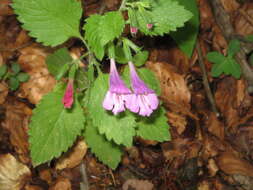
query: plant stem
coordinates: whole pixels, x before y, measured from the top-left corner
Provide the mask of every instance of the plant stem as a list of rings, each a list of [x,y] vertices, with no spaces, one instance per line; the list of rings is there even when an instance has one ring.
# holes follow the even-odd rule
[[[120,11],[125,8],[125,3],[126,5],[127,0],[122,0],[119,10]]]
[[[205,68],[203,55],[201,50],[199,42],[197,42],[196,46],[198,55],[198,59],[199,65],[200,66],[203,77],[203,82],[205,91],[208,99],[211,105],[211,107],[212,111],[217,115],[215,116],[219,116],[219,113],[216,107],[215,99],[214,98],[209,85],[206,69]]]

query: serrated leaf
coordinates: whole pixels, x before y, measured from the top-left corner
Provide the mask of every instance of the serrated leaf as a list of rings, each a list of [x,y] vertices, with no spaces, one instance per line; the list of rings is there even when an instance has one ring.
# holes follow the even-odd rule
[[[151,30],[147,28],[147,24],[145,18],[143,18],[143,17],[139,11],[136,12],[137,17],[140,31],[147,35],[162,35],[168,33],[172,31],[176,31],[178,27],[183,27],[185,23],[186,22],[192,17],[192,13],[176,2],[171,0],[159,0],[155,1],[151,1],[151,4],[152,8],[149,14],[151,15],[152,21],[154,24],[153,28]]]
[[[199,10],[197,6],[196,0],[175,0],[173,1],[178,1],[181,6],[182,4],[185,8],[193,13],[193,17],[186,23],[184,27],[180,28],[178,28],[176,32],[171,32],[170,34],[172,37],[176,42],[181,50],[189,57],[191,57],[195,44],[197,37],[199,29]]]
[[[20,84],[18,79],[15,77],[10,77],[9,81],[9,85],[11,90],[14,91],[18,89],[19,85]]]
[[[0,68],[0,79],[2,77],[6,74],[7,70],[7,66],[4,64],[5,65],[1,65]]]
[[[159,109],[154,112],[151,116],[152,117],[142,118],[141,118],[140,122],[137,123],[138,129],[136,132],[137,134],[137,136],[139,136],[145,139],[151,140],[155,140],[161,142],[165,141],[170,140],[169,126],[167,122],[167,118],[165,115],[166,112],[165,112],[164,108],[160,107]]]
[[[156,78],[153,72],[146,68],[136,68],[137,71],[140,78],[147,84],[149,88],[155,91],[157,95],[160,95],[161,92],[160,85],[159,81]],[[122,78],[123,78],[126,83],[130,88],[131,85],[130,76],[130,72],[129,67],[126,67],[124,70]]]
[[[62,102],[62,98],[64,94],[65,89],[65,85],[59,84],[55,87],[54,91],[44,96],[41,101],[34,110],[33,114],[29,128],[29,140],[31,152],[32,161],[34,166],[41,164],[61,155],[61,153],[66,151],[73,143],[84,127],[85,117],[84,119],[83,110],[76,99],[72,109],[64,109]]]
[[[16,74],[19,73],[21,69],[19,64],[15,63],[12,63],[11,65],[11,69],[15,75]]]
[[[232,57],[233,55],[234,57],[234,54],[240,50],[240,41],[236,39],[234,39],[229,42],[228,51],[228,55]]]
[[[29,34],[33,37],[37,38],[37,41],[49,46],[55,46],[61,44],[67,40],[71,37],[80,37],[79,28],[79,24],[82,13],[81,1],[73,0],[19,0],[13,0],[12,6],[15,12],[18,16],[18,20],[23,23],[23,27],[31,32]]]
[[[121,159],[122,152],[119,146],[114,143],[110,141],[106,140],[105,136],[98,133],[98,131],[97,127],[90,125],[89,124],[86,128],[85,135],[85,139],[91,149],[91,152],[94,153],[99,160],[110,167],[110,168],[115,169],[118,165]]]
[[[20,73],[17,75],[17,79],[21,82],[25,82],[29,80],[30,76],[26,73],[21,72],[22,73]]]
[[[212,67],[212,68],[211,72],[212,76],[217,77],[221,75],[223,73],[227,75],[231,75],[238,79],[240,78],[241,74],[241,68],[239,64],[237,64],[233,57],[227,57],[225,61],[219,63],[215,63]]]
[[[69,64],[72,60],[72,58],[69,53],[67,49],[68,48],[62,48],[57,50],[52,54],[48,55],[46,59],[46,62],[49,72],[53,75],[59,80],[67,71],[69,67],[65,64]]]
[[[132,146],[133,136],[135,135],[135,131],[134,127],[136,126],[135,117],[127,112],[122,113],[116,116],[110,112],[103,109],[102,104],[104,98],[108,89],[108,82],[109,78],[107,74],[100,74],[95,81],[93,86],[90,91],[90,95],[91,99],[89,101],[87,106],[89,114],[94,126],[98,127],[99,133],[104,134],[109,141],[112,140],[117,144],[121,144],[127,146]]]
[[[103,15],[93,15],[86,19],[86,23],[83,28],[84,28],[85,32],[85,38],[87,41],[92,50],[95,54],[97,58],[101,60],[103,58],[104,54],[104,46],[109,42],[114,40],[115,38],[120,36],[123,31],[125,24],[124,20],[120,12],[118,11],[111,11],[102,16]]]

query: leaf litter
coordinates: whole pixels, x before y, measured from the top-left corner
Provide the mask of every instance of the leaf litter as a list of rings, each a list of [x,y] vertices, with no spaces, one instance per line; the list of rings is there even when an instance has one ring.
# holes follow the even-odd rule
[[[30,76],[30,80],[22,84],[19,90],[15,92],[10,92],[7,84],[1,81],[0,88],[0,189],[51,190],[72,190],[80,189],[80,183],[88,183],[91,190],[104,189],[159,189],[163,190],[170,189],[177,190],[186,189],[211,190],[215,189],[220,190],[230,189],[235,190],[251,190],[253,178],[253,121],[252,97],[247,92],[247,82],[243,79],[237,80],[228,76],[223,76],[219,78],[212,78],[210,74],[211,64],[205,59],[204,63],[208,72],[208,77],[220,115],[216,115],[211,111],[202,82],[202,74],[198,64],[198,55],[195,49],[191,59],[187,58],[169,39],[166,43],[158,40],[150,48],[150,57],[145,66],[153,71],[159,79],[162,91],[160,98],[166,106],[172,140],[168,142],[161,143],[136,138],[134,146],[124,151],[121,164],[116,170],[112,171],[98,161],[87,149],[85,141],[79,139],[68,152],[49,164],[44,164],[36,168],[32,167],[28,149],[29,145],[27,132],[29,120],[32,114],[32,110],[42,97],[53,89],[56,82],[47,69],[45,62],[46,57],[52,50],[34,42],[21,27],[14,16],[8,0],[2,0],[0,4],[0,64],[9,64],[15,60]],[[215,50],[227,55],[227,44],[223,35],[215,20],[212,10],[207,0],[198,0],[201,21],[199,38],[203,55]],[[245,36],[253,33],[253,4],[249,1],[241,2],[234,0],[227,1],[221,0],[224,10],[229,14],[235,30],[236,34]],[[99,1],[87,0],[85,10],[86,16],[99,11],[101,7]],[[119,1],[106,0],[102,8],[109,10],[113,10],[119,5]],[[66,46],[76,49],[82,49],[75,43],[69,42]],[[144,45],[145,41],[140,38],[138,42]],[[85,182],[84,174],[88,175]],[[80,167],[83,163],[86,167]]]

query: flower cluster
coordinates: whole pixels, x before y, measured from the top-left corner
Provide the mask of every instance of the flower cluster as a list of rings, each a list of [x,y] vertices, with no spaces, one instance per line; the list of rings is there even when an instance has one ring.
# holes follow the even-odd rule
[[[147,86],[139,77],[132,62],[128,62],[130,70],[132,91],[128,88],[120,77],[116,67],[115,60],[110,58],[110,86],[108,91],[104,99],[103,104],[104,109],[112,111],[115,115],[127,109],[142,116],[150,116],[153,111],[158,108],[159,102],[158,98],[154,91],[147,87]]]

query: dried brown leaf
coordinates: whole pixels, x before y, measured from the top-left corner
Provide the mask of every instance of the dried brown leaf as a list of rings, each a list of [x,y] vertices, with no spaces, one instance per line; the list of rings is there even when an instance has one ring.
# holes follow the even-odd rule
[[[79,140],[75,146],[70,150],[70,152],[64,154],[58,161],[56,165],[56,169],[61,170],[67,168],[73,168],[80,164],[87,151],[87,145],[84,140]]]
[[[48,189],[51,190],[72,190],[70,181],[69,180],[69,179],[61,177],[59,177],[54,185],[53,185]]]
[[[14,146],[15,150],[18,154],[19,158],[22,162],[27,163],[30,161],[28,146],[28,132],[27,134],[29,120],[32,113],[32,110],[27,106],[25,104],[15,100],[16,99],[9,98],[6,104],[5,103],[6,113],[4,124],[5,129],[9,130],[10,136],[10,141],[13,146]]]
[[[3,154],[5,155],[0,155],[0,189],[3,190],[20,190],[26,182],[27,178],[30,177],[31,173],[29,168],[25,165],[19,162],[10,154]]]
[[[129,189],[134,188],[136,190],[153,190],[154,186],[152,183],[146,180],[130,179],[128,180],[123,184],[122,189],[125,190],[131,190]]]
[[[230,152],[225,152],[221,154],[220,154],[217,159],[217,164],[222,171],[227,174],[230,175],[238,174],[246,176],[253,177],[253,166],[246,160],[244,160],[240,158],[234,154]]]
[[[240,14],[234,19],[235,32],[238,34],[243,35],[243,36],[253,34],[253,3],[251,2],[246,2],[248,3],[244,3],[244,4],[239,10]]]
[[[8,88],[7,84],[5,82],[1,82],[0,85],[0,105],[4,103],[8,94],[9,91]]]
[[[43,95],[46,94],[51,91],[54,86],[56,82],[55,80],[50,74],[45,63],[45,59],[48,54],[48,49],[43,48],[35,44],[20,50],[21,54],[17,62],[21,65],[22,69],[30,75],[30,80],[24,83],[20,86],[20,90],[18,94],[18,96],[23,98],[27,98],[31,103],[36,104],[40,101]]]

